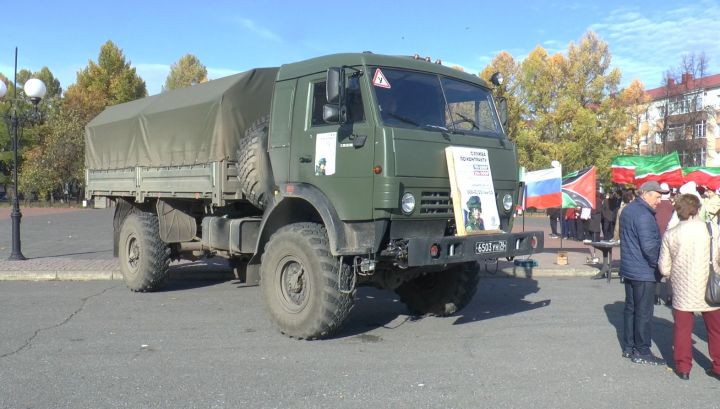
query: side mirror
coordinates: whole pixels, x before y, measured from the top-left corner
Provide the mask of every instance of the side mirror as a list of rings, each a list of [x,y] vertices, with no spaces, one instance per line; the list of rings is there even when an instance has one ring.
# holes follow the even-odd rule
[[[331,67],[327,69],[326,86],[326,98],[328,103],[337,105],[342,103],[342,94],[344,90],[344,76],[342,68],[338,67]]]
[[[507,130],[508,122],[508,109],[507,100],[504,98],[500,98],[498,102],[498,110],[499,118],[504,129]]]
[[[329,104],[325,104],[323,107],[323,120],[327,123],[345,123],[347,118],[346,107],[341,105]]]
[[[493,84],[497,86],[499,86],[503,84],[504,79],[501,73],[499,72],[495,72],[491,77],[490,79]]]
[[[345,74],[343,69],[339,67],[331,67],[327,69],[326,82],[326,97],[327,103],[323,107],[323,120],[327,123],[345,123],[346,119],[345,94]]]
[[[340,111],[338,105],[328,104],[323,105],[323,120],[327,123],[339,123]]]

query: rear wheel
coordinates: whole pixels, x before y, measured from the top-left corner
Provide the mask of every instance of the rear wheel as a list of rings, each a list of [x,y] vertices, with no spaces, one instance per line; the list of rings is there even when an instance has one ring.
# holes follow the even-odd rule
[[[429,273],[406,282],[401,285],[395,290],[412,314],[417,315],[423,315],[427,314],[439,316],[447,316],[458,312],[469,304],[476,291],[479,280],[479,272],[477,263],[473,262],[454,265],[443,271]]]
[[[126,284],[131,290],[141,292],[154,291],[162,287],[169,275],[170,249],[159,237],[157,216],[151,213],[138,211],[129,214],[124,220],[119,237],[119,251],[120,267]]]
[[[260,267],[261,285],[268,309],[273,320],[282,332],[291,337],[302,339],[316,339],[329,337],[339,330],[353,307],[355,291],[341,291],[338,284],[339,278],[344,289],[352,276],[349,267],[331,256],[329,249],[329,243],[326,230],[322,225],[314,223],[296,223],[279,229],[270,239],[265,249]]]

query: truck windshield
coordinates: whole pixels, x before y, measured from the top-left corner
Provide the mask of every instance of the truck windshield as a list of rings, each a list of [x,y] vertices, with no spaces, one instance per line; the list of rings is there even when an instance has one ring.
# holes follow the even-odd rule
[[[395,69],[376,67],[373,72],[372,83],[383,123],[388,126],[404,128],[420,128],[432,131],[482,135],[496,137],[502,137],[502,130],[489,90],[474,84],[438,75]]]

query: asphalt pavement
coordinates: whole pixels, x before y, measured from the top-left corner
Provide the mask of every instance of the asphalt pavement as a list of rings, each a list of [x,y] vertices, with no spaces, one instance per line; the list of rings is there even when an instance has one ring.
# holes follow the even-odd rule
[[[118,261],[112,255],[112,218],[114,209],[54,208],[21,208],[23,215],[21,222],[21,252],[28,260],[18,261],[7,261],[11,251],[11,222],[8,207],[0,208],[0,280],[121,280]],[[599,272],[600,264],[587,261],[591,256],[591,247],[580,242],[549,238],[548,217],[538,216],[517,217],[513,231],[531,231],[542,230],[545,234],[545,248],[543,252],[530,256],[531,262],[520,265],[503,259],[496,262],[482,263],[480,267],[482,273],[487,276],[534,277],[561,276],[591,277]],[[171,277],[191,279],[233,279],[226,261],[220,257],[193,262],[185,261],[172,263]],[[567,264],[558,264],[558,252],[567,256]],[[602,261],[601,252],[595,255]]]
[[[451,317],[412,317],[393,292],[361,287],[357,293],[355,305],[343,329],[333,339],[300,342],[281,335],[269,319],[259,287],[244,287],[233,281],[172,280],[161,292],[133,293],[118,281],[17,281],[0,283],[0,408],[229,408],[394,408],[719,408],[720,382],[704,374],[709,365],[707,337],[701,318],[696,318],[693,340],[694,366],[688,382],[678,379],[669,367],[635,364],[621,357],[619,337],[622,326],[624,286],[571,277],[507,278],[483,278],[470,305]],[[656,306],[653,327],[653,353],[672,359],[672,310]]]

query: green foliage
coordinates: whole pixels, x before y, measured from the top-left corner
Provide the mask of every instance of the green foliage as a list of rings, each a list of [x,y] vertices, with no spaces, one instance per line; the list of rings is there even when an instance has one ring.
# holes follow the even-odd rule
[[[101,48],[97,63],[89,61],[87,67],[77,73],[76,83],[70,86],[65,94],[65,99],[69,108],[74,110],[87,122],[101,112],[105,107],[133,100],[147,96],[145,82],[136,74],[136,70],[126,61],[122,51],[111,41],[107,41]]]
[[[166,79],[163,89],[165,90],[169,90],[186,87],[208,81],[206,67],[201,63],[197,57],[191,54],[185,54],[181,59],[171,66],[170,73]]]
[[[41,197],[47,199],[51,193],[61,190],[66,183],[82,181],[84,170],[84,120],[76,111],[62,107],[55,111],[45,123],[38,127],[38,132],[41,137],[40,142],[24,152],[19,182],[21,191],[27,196],[32,192],[36,192]]]
[[[17,74],[17,98],[13,101],[15,88],[13,83],[4,75],[0,74],[0,80],[5,81],[8,87],[8,93],[0,102],[0,112],[16,115],[19,119],[19,125],[18,134],[20,138],[20,157],[26,151],[35,146],[39,138],[37,124],[32,120],[34,108],[25,96],[23,88],[25,82],[31,78],[38,78],[44,82],[48,92],[37,107],[41,119],[50,113],[60,100],[62,92],[59,81],[54,76],[48,67],[43,67],[40,71],[34,72],[22,68]],[[12,140],[9,127],[4,124],[0,127],[0,185],[6,186],[12,182]],[[14,112],[10,109],[14,107]]]
[[[44,120],[37,124],[26,123],[21,141],[20,189],[28,198],[32,192],[47,200],[53,192],[62,191],[67,184],[82,184],[84,176],[84,126],[107,106],[130,101],[147,95],[145,84],[126,60],[121,50],[109,40],[101,48],[97,63],[89,61],[86,68],[77,73],[77,82],[70,86],[63,97],[59,82],[46,66],[36,73],[25,70],[18,71],[18,95],[17,108],[19,113],[27,112],[31,107],[22,94],[22,84],[31,77],[39,78],[46,84],[47,92],[39,107]],[[0,132],[0,183],[9,183],[10,167],[12,155],[9,134],[3,128]],[[0,104],[3,111],[10,106],[6,98]],[[13,90],[12,84],[8,84],[10,96]]]
[[[620,70],[610,68],[611,56],[608,46],[594,32],[587,32],[578,44],[570,43],[566,55],[559,53],[551,56],[539,45],[519,64],[509,63],[513,59],[503,51],[480,75],[487,78],[495,71],[500,71],[509,80],[506,86],[496,91],[496,96],[503,96],[508,99],[510,124],[508,133],[517,145],[520,164],[530,170],[550,167],[551,160],[560,160],[565,173],[592,165],[597,165],[599,180],[609,180],[611,158],[620,152],[624,145],[627,124],[630,119],[625,105],[616,97],[620,78]]]

